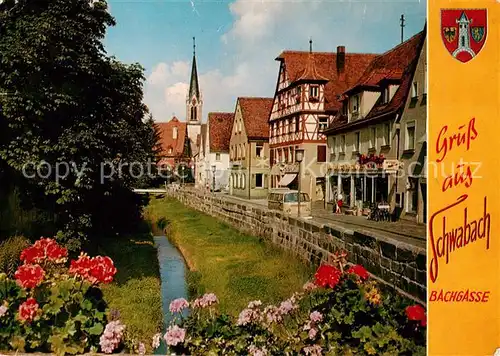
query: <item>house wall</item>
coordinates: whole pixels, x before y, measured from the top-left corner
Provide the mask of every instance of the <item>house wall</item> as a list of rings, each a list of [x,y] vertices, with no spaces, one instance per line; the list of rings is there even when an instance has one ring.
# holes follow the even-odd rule
[[[425,211],[424,206],[425,202],[426,178],[425,174],[420,174],[422,170],[422,164],[427,162],[426,157],[426,116],[427,102],[425,85],[426,77],[426,42],[425,40],[417,65],[412,83],[417,82],[418,91],[417,96],[413,98],[410,91],[400,123],[401,141],[400,155],[404,166],[404,174],[398,183],[398,192],[405,192],[404,206],[400,217],[415,220],[418,222],[425,222]],[[415,150],[406,150],[407,136],[407,127],[410,122],[415,122]],[[415,187],[418,198],[418,205],[414,214],[410,208],[410,198],[413,193]],[[408,179],[412,176],[418,176],[418,186],[408,188]],[[431,168],[430,172],[434,172]]]

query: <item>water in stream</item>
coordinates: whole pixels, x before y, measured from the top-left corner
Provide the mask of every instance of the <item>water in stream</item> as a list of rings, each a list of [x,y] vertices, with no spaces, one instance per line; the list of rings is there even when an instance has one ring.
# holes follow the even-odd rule
[[[178,298],[183,298],[188,299],[186,279],[186,266],[183,257],[176,247],[168,240],[166,236],[155,236],[154,239],[157,250],[160,270],[162,302],[165,329],[168,327],[173,317],[169,310],[169,306],[171,301]],[[166,349],[163,339],[162,346],[156,350],[155,354],[166,354]]]

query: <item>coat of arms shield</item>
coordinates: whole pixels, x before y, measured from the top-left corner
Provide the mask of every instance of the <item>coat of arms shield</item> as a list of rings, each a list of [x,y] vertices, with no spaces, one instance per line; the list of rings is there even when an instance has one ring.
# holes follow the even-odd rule
[[[441,36],[445,47],[452,56],[459,61],[465,63],[477,56],[484,46],[487,35],[487,9],[441,9]]]

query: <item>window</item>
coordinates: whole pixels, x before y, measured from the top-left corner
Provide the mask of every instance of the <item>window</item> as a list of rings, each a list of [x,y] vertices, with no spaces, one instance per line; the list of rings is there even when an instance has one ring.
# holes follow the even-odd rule
[[[370,148],[376,148],[376,127],[372,127],[370,130]]]
[[[300,132],[300,117],[296,116],[298,117],[295,117],[295,132]]]
[[[264,186],[263,178],[263,174],[261,173],[257,173],[255,176],[255,187],[259,188],[263,188]]]
[[[296,103],[300,103],[301,101],[301,88],[299,85],[296,90]]]
[[[387,87],[383,89],[382,94],[382,103],[385,104],[389,102],[389,88]]]
[[[411,94],[412,98],[418,97],[418,84],[417,82],[413,82],[412,87]]]
[[[293,131],[294,126],[293,123],[293,119],[289,119],[288,123],[289,127],[289,132],[292,133]]]
[[[310,86],[310,99],[318,99],[319,95],[319,87],[316,85],[312,85],[314,86]]]
[[[415,122],[408,122],[406,125],[406,149],[409,150],[414,150],[415,148]]]
[[[426,94],[427,92],[427,64],[425,61],[424,66],[424,90],[423,94]]]
[[[275,162],[274,163],[274,159],[275,153],[274,155],[274,150],[270,150],[270,163],[272,166]]]
[[[291,147],[289,149],[289,157],[290,157],[289,161],[292,163],[294,160],[294,149],[295,148]]]
[[[286,119],[283,124],[283,133],[285,134],[289,132],[288,129],[289,131],[289,121],[290,120]]]
[[[346,137],[345,135],[341,135],[340,140],[340,151],[341,153],[345,153],[346,149]]]
[[[355,134],[354,141],[354,151],[356,152],[360,152],[360,132],[356,132]]]
[[[343,115],[347,115],[348,113],[348,102],[346,101],[345,100],[342,104],[342,113]]]
[[[330,153],[331,155],[335,155],[336,153],[336,138],[334,137],[333,136],[331,140]]]
[[[261,157],[262,156],[263,146],[262,144],[257,144],[256,147],[256,155],[257,157]]]
[[[391,139],[390,124],[384,124],[384,145],[389,146],[391,145]]]
[[[216,161],[220,161],[221,160],[221,156],[220,153],[216,153]]]
[[[327,129],[328,123],[328,117],[319,117],[319,131],[321,131]]]
[[[175,127],[173,129],[172,135],[173,139],[177,139],[178,135],[178,129],[179,128]]]
[[[191,121],[197,121],[197,112],[196,107],[192,106],[194,107],[191,107]],[[193,101],[193,106],[195,103],[195,101]]]
[[[168,149],[168,153],[171,154],[172,154],[172,150],[173,151],[171,147]]]
[[[321,145],[323,146],[317,146],[317,162],[324,163],[322,162],[326,162],[326,148],[328,147]]]
[[[356,95],[352,97],[351,101],[352,109],[352,113],[358,113],[359,109],[359,97],[360,96]]]
[[[244,178],[245,178],[244,174],[240,174],[240,185],[239,185],[241,189],[244,189],[245,187],[245,182]]]

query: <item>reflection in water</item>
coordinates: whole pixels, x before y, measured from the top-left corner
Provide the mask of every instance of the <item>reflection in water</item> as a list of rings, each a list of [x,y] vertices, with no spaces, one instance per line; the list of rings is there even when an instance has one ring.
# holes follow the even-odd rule
[[[166,236],[155,236],[154,239],[157,250],[160,269],[162,302],[164,317],[164,321],[165,329],[163,334],[173,318],[173,316],[168,309],[171,301],[178,298],[183,298],[188,299],[187,290],[187,286],[185,278],[186,267],[182,256],[175,246],[168,240]],[[162,339],[162,346],[156,350],[155,354],[166,354],[166,349]]]

